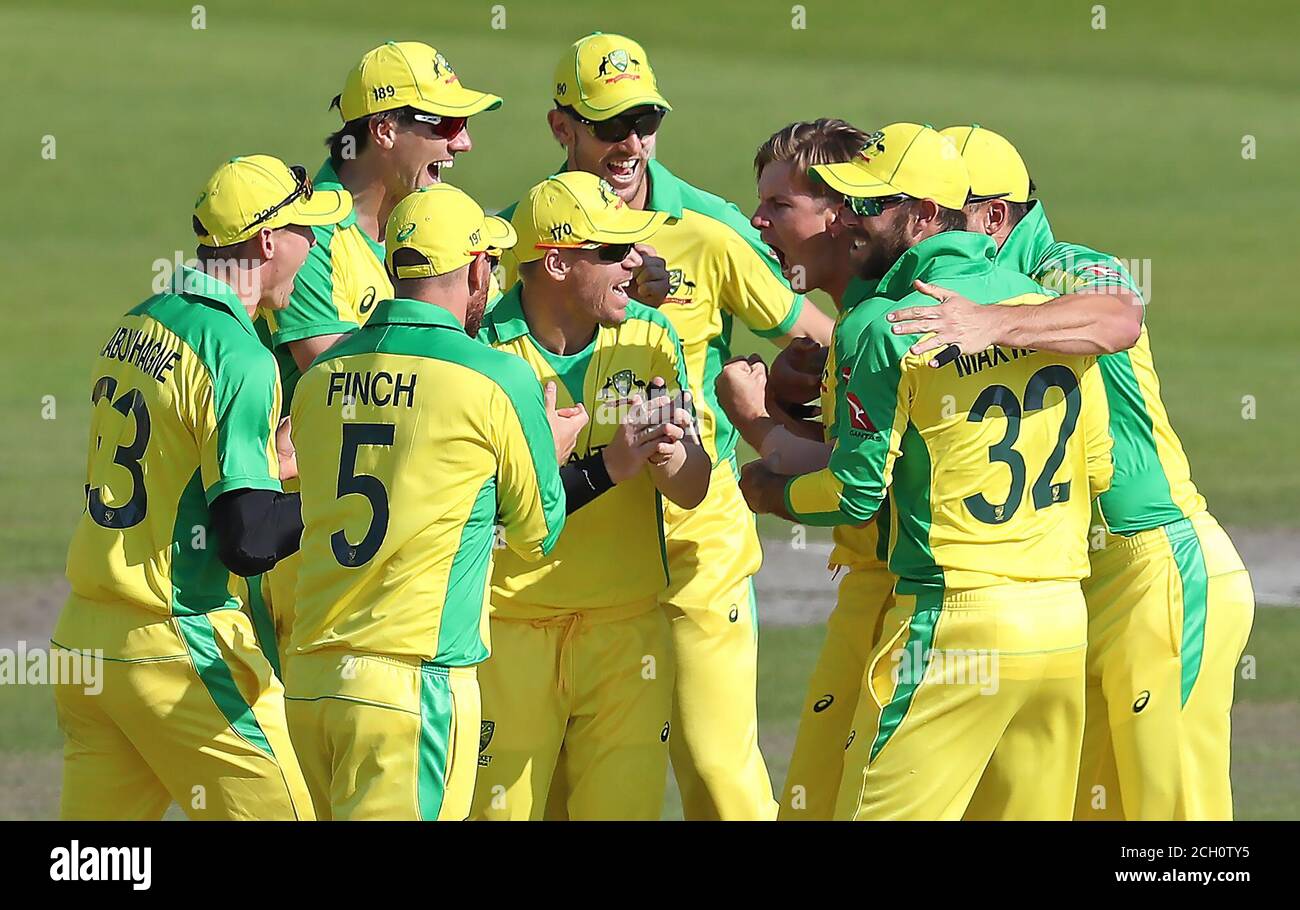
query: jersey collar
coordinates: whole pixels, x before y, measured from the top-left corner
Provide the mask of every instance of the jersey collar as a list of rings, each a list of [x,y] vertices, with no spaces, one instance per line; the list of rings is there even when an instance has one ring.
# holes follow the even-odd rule
[[[251,334],[256,336],[256,330],[243,304],[231,286],[227,283],[202,271],[180,265],[172,280],[171,289],[173,293],[191,297],[197,297],[219,304],[221,308],[227,311]]]
[[[383,301],[377,305],[375,310],[367,321],[366,325],[413,325],[452,329],[464,333],[464,328],[457,318],[444,307],[408,298],[397,298]]]
[[[1035,270],[1039,261],[1048,248],[1056,242],[1041,202],[1035,200],[1027,213],[1008,235],[998,256],[998,264],[1030,276]]]
[[[485,318],[484,327],[491,326],[491,331],[498,342],[505,343],[529,334],[529,328],[522,307],[522,281],[518,281],[505,292]]]
[[[998,250],[995,241],[989,236],[963,231],[947,231],[930,237],[907,250],[882,278],[875,293],[879,296],[900,300],[915,290],[912,285],[916,279],[928,281],[944,278],[975,276],[985,274],[993,269]]]
[[[313,184],[315,188],[346,191],[346,187],[342,183],[330,160],[327,158],[313,179]],[[382,262],[385,258],[385,251],[383,246],[358,227],[357,233],[363,237],[378,260]],[[357,213],[353,206],[346,218],[337,223],[337,229],[346,229],[357,224]]]
[[[681,181],[664,166],[655,159],[650,159],[647,168],[647,177],[650,183],[647,199],[647,210],[666,212],[674,219],[681,219],[683,212],[683,203],[681,189]]]

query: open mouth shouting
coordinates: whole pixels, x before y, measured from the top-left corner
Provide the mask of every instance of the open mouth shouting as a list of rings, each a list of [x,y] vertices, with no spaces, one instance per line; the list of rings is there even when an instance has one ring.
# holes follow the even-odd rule
[[[625,303],[629,300],[628,293],[631,282],[630,276],[628,279],[611,287],[611,296],[616,303]]]
[[[454,162],[453,157],[441,160],[433,161],[426,166],[425,171],[429,179],[430,184],[442,183],[442,170],[453,168]]]
[[[644,163],[640,158],[633,157],[607,159],[604,163],[605,174],[603,175],[608,183],[616,190],[627,189],[635,186],[640,178]]]

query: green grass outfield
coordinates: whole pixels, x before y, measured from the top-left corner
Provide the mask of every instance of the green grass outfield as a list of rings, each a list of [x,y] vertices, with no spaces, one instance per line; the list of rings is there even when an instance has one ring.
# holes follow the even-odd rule
[[[57,573],[81,503],[91,361],[113,319],[149,294],[153,262],[193,248],[188,209],[211,169],[233,154],[265,151],[314,166],[324,157],[320,139],[338,123],[326,106],[359,54],[385,39],[421,39],[443,49],[467,84],[504,95],[504,108],[473,120],[474,153],[461,158],[451,177],[489,207],[504,206],[561,161],[543,120],[552,68],[565,45],[593,28],[630,33],[645,43],[674,111],[660,133],[659,156],[681,175],[753,209],[752,152],[769,133],[792,119],[839,114],[867,127],[905,118],[941,125],[975,120],[1013,137],[1029,162],[1060,236],[1151,262],[1151,325],[1168,405],[1215,513],[1228,524],[1300,525],[1300,428],[1295,346],[1300,322],[1291,279],[1300,128],[1295,91],[1300,82],[1300,7],[1290,0],[1221,4],[1108,2],[1106,29],[1092,29],[1092,3],[921,1],[903,4],[807,2],[807,29],[792,30],[790,2],[666,0],[617,8],[602,2],[505,2],[506,29],[493,30],[491,2],[208,2],[205,30],[193,30],[189,2],[7,0],[0,14],[6,122],[0,144],[5,216],[0,222],[6,314],[0,395],[0,492],[7,520],[0,524],[0,579]],[[1245,135],[1256,138],[1257,160],[1241,158]],[[42,420],[43,396],[54,396],[56,420]],[[1241,418],[1245,395],[1255,396],[1256,420]],[[46,135],[55,139],[55,160],[41,158]]]
[[[1260,608],[1246,654],[1253,657],[1255,678],[1237,680],[1233,735],[1233,777],[1237,818],[1294,819],[1300,816],[1300,707],[1295,704],[1295,693],[1300,690],[1300,667],[1293,658],[1300,649],[1300,609]],[[45,818],[57,816],[61,738],[53,720],[54,708],[50,687],[0,686],[0,716],[5,718],[5,735],[0,740],[0,819]],[[784,780],[805,688],[825,633],[821,626],[767,628],[761,633],[759,690],[760,742],[777,788]],[[664,818],[680,818],[680,805],[671,782]]]

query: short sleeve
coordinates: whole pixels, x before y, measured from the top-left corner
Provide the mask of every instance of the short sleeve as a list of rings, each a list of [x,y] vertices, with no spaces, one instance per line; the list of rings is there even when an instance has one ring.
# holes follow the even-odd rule
[[[239,489],[259,489],[280,491],[279,466],[274,440],[280,407],[280,385],[276,363],[271,353],[259,346],[233,356],[227,355],[217,361],[207,389],[202,391],[198,409],[201,477],[207,501],[211,502],[224,493]]]

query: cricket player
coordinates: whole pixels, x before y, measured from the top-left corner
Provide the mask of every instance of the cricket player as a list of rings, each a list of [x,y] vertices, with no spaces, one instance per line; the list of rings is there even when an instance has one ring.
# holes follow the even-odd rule
[[[854,361],[868,308],[860,306],[876,285],[857,277],[866,243],[842,194],[808,175],[810,166],[852,160],[867,143],[869,134],[839,119],[793,123],[773,134],[758,150],[755,159],[759,204],[751,221],[777,257],[787,278],[802,273],[808,289],[824,289],[834,300],[838,313],[831,352],[820,382],[795,393],[800,402],[819,396],[821,422],[815,435],[799,435],[804,421],[786,421],[780,410],[769,411],[766,393],[767,373],[757,355],[725,364],[717,381],[717,396],[730,421],[776,474],[795,475],[825,468],[843,416],[834,406],[839,386],[837,365]],[[879,516],[862,527],[837,526],[828,568],[840,578],[835,608],[827,622],[826,638],[810,680],[778,815],[780,820],[828,820],[833,816],[844,756],[866,665],[892,594],[895,580],[885,564]]]
[[[553,550],[564,523],[564,499],[540,385],[523,362],[475,341],[489,290],[488,249],[512,246],[515,233],[504,220],[489,216],[467,195],[448,184],[430,184],[405,197],[393,210],[385,233],[386,262],[398,297],[380,302],[365,326],[331,348],[302,377],[292,410],[294,433],[309,444],[302,449],[303,559],[298,585],[299,606],[285,667],[290,724],[318,815],[324,819],[464,820],[470,810],[477,760],[481,708],[475,668],[489,655],[487,600],[495,522],[502,522],[505,540],[521,560],[538,560]]]
[[[159,819],[173,800],[194,819],[312,819],[312,806],[287,733],[282,687],[257,646],[253,629],[230,585],[231,574],[256,575],[297,549],[302,526],[298,495],[281,493],[281,477],[296,470],[287,438],[276,449],[281,390],[274,360],[257,339],[252,319],[256,309],[282,310],[313,241],[312,228],[348,217],[352,203],[346,191],[314,189],[305,172],[268,155],[232,158],[206,182],[193,209],[199,268],[180,268],[169,291],[151,297],[122,317],[109,334],[94,365],[85,511],[74,532],[66,568],[72,591],[51,640],[55,650],[102,664],[102,692],[62,683],[55,690],[60,725],[65,735],[62,816],[69,819]]]
[[[661,813],[667,770],[674,668],[670,622],[657,603],[669,580],[663,523],[664,499],[690,510],[706,499],[712,469],[690,413],[685,357],[676,334],[664,314],[629,299],[628,290],[641,260],[637,245],[650,239],[669,217],[665,212],[632,209],[600,177],[571,171],[539,182],[513,212],[520,280],[505,294],[483,323],[482,341],[525,360],[540,383],[555,382],[563,406],[583,403],[590,417],[570,460],[590,477],[589,501],[572,511],[564,534],[548,559],[534,566],[505,551],[495,565],[492,583],[491,656],[481,669],[483,723],[474,819],[542,819],[558,761],[566,768],[561,813],[572,819],[656,820]],[[646,413],[645,402],[666,413],[662,421]]]
[[[1188,462],[1163,404],[1143,316],[1144,302],[1136,282],[1119,260],[1086,247],[1055,240],[1022,158],[1006,139],[987,129],[965,126],[944,130],[960,147],[971,175],[974,196],[966,208],[969,230],[990,235],[1000,246],[999,262],[1066,296],[1032,310],[991,310],[937,285],[927,291],[941,304],[891,313],[896,333],[935,333],[912,349],[919,355],[949,344],[967,354],[997,343],[1065,353],[1096,353],[1108,400],[1115,472],[1110,490],[1100,497],[1093,531],[1101,538],[1091,553],[1091,576],[1083,583],[1089,611],[1087,720],[1075,814],[1079,819],[1231,819],[1230,716],[1236,670],[1253,622],[1254,600],[1250,578],[1240,558],[1191,480]]]
[[[860,276],[879,282],[873,296],[862,304],[877,315],[867,324],[836,408],[843,424],[827,469],[790,478],[772,473],[759,462],[745,466],[740,486],[755,509],[822,526],[869,521],[891,488],[888,566],[898,579],[877,649],[869,662],[851,736],[836,816],[865,819],[1070,818],[1083,725],[1086,612],[1079,582],[1087,573],[1087,532],[1092,492],[1106,488],[1111,470],[1104,395],[1093,359],[998,346],[935,370],[907,350],[917,337],[894,335],[885,314],[920,301],[913,282],[946,280],[974,301],[1007,306],[1040,304],[1048,298],[1031,279],[995,265],[996,246],[990,238],[961,231],[971,181],[952,143],[930,128],[901,122],[877,131],[853,162],[813,166],[814,174],[855,201],[869,245]]]
[[[770,779],[759,748],[756,706],[757,618],[752,579],[762,563],[756,524],[739,495],[734,450],[738,434],[717,402],[713,388],[722,364],[730,358],[732,329],[737,318],[757,334],[781,344],[803,335],[828,344],[833,321],[791,290],[770,252],[737,207],[680,179],[653,157],[659,128],[671,106],[661,93],[647,54],[641,44],[621,35],[594,33],[577,40],[560,58],[553,82],[555,109],[547,114],[552,135],[566,150],[565,170],[589,172],[604,179],[631,209],[665,213],[675,219],[656,233],[653,248],[640,249],[643,259],[666,268],[667,282],[659,283],[655,268],[637,274],[631,296],[661,310],[680,336],[703,443],[713,466],[709,498],[693,511],[665,504],[671,582],[660,600],[671,621],[679,668],[670,752],[686,819],[769,820],[777,813]]]
[[[332,101],[344,123],[326,140],[330,155],[315,177],[317,187],[349,190],[355,201],[355,211],[340,223],[316,228],[316,243],[296,281],[287,309],[266,315],[263,337],[276,354],[281,371],[286,413],[291,406],[300,374],[324,351],[367,320],[378,302],[394,296],[384,263],[383,230],[392,209],[413,190],[439,183],[458,155],[472,149],[468,118],[501,106],[501,97],[465,87],[440,51],[420,42],[387,42],[367,52],[347,76],[342,93]],[[280,650],[289,639],[299,558],[283,561],[262,583],[249,582],[257,616],[271,613]]]

